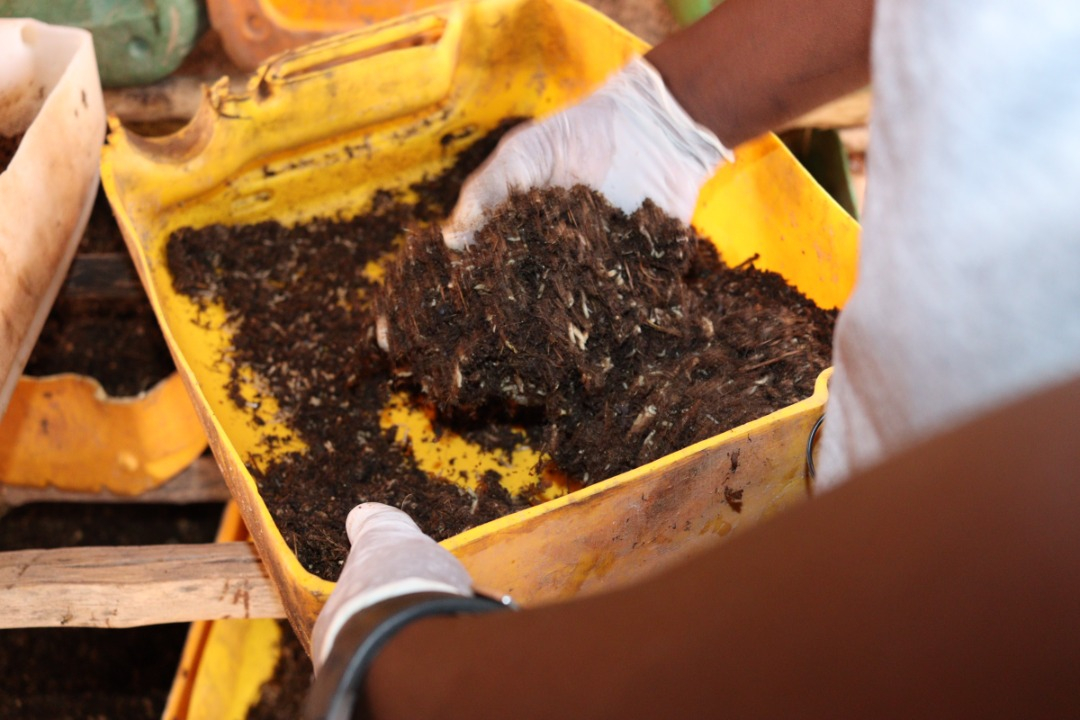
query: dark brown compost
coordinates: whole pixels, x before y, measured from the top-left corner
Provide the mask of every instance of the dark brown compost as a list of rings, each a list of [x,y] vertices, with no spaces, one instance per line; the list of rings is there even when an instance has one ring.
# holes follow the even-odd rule
[[[581,186],[568,190],[556,188],[516,195],[495,211],[465,252],[447,250],[436,227],[413,233],[389,269],[382,291],[376,297],[376,312],[385,319],[388,346],[400,383],[417,389],[445,415],[484,418],[493,410],[543,417],[542,448],[560,470],[587,483],[609,477],[783,407],[811,393],[818,374],[828,365],[833,314],[819,309],[776,275],[747,265],[733,270],[721,261],[712,244],[647,201],[630,217],[610,205],[598,194]]]
[[[278,658],[272,675],[260,688],[258,699],[248,711],[245,720],[295,720],[303,716],[303,704],[312,681],[314,670],[312,662],[287,621],[278,621],[282,633]]]
[[[74,263],[42,328],[24,370],[25,375],[36,377],[73,373],[98,380],[107,394],[113,397],[131,397],[148,390],[176,370],[153,310],[141,287],[130,293],[96,296],[69,292]],[[84,234],[77,249],[75,264],[88,257],[110,256],[124,262],[134,278],[135,270],[104,191],[99,191]]]
[[[130,720],[157,720],[161,717],[177,670],[189,625],[172,623],[135,628],[77,627],[19,628],[0,630],[0,718],[7,720],[76,720],[104,718]],[[123,546],[213,542],[224,507],[219,504],[176,505],[88,503],[35,503],[11,509],[0,520],[0,551],[38,551],[55,548]]]

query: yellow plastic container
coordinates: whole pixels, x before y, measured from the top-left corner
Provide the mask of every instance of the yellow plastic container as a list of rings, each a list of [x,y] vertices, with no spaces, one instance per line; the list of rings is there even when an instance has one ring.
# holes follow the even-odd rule
[[[221,38],[223,47],[231,60],[244,70],[252,70],[273,55],[331,35],[349,31],[442,4],[447,0],[206,0],[212,26]]]
[[[303,570],[276,527],[243,461],[253,459],[263,434],[285,432],[264,402],[258,425],[226,395],[227,370],[218,360],[230,345],[226,331],[206,329],[217,321],[174,292],[163,256],[168,237],[178,227],[275,219],[288,225],[319,216],[364,214],[378,188],[404,188],[454,161],[438,140],[468,127],[484,133],[506,117],[542,114],[582,96],[646,46],[602,15],[573,0],[477,0],[420,13],[283,54],[255,73],[245,94],[230,96],[224,83],[213,87],[192,123],[170,138],[135,137],[113,120],[102,166],[103,182],[148,293],[235,499],[301,640],[307,644],[314,619],[333,585]],[[629,581],[805,496],[805,441],[825,399],[821,381],[816,393],[807,400],[618,477],[476,528],[446,541],[485,589],[512,593],[524,604],[544,602]],[[694,221],[733,264],[758,254],[758,266],[780,272],[823,307],[842,306],[854,281],[858,226],[810,177],[773,136],[738,147],[736,163],[721,170],[704,188]],[[467,455],[462,439],[423,440],[425,418],[395,416],[395,422],[408,424],[420,460],[451,445]]]
[[[108,396],[98,381],[82,375],[66,374],[38,378],[23,376],[16,385],[6,413],[0,419],[0,481],[11,486],[42,488],[50,487],[65,491],[87,493],[107,492],[124,496],[137,495],[164,484],[198,458],[207,447],[206,435],[178,374],[173,374],[138,396],[119,398]]]

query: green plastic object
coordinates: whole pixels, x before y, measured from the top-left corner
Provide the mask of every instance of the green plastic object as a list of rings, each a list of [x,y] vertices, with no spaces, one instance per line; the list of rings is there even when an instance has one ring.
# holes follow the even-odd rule
[[[91,31],[102,84],[111,87],[149,84],[168,76],[183,62],[207,27],[205,4],[200,0],[27,0],[0,0],[0,17],[20,17],[33,18],[50,24],[80,27]]]
[[[723,0],[667,0],[667,3],[679,25],[684,27],[695,22],[716,6],[720,4]]]
[[[848,155],[836,130],[828,129],[796,128],[779,133],[778,137],[829,195],[850,215],[858,221],[859,215],[855,192],[853,186]]]

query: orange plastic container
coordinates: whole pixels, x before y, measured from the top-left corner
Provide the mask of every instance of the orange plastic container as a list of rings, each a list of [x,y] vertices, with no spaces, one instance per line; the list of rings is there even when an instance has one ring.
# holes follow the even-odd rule
[[[438,5],[447,0],[206,0],[211,24],[221,37],[223,46],[232,61],[245,70],[253,70],[272,55],[327,36],[348,31]]]
[[[206,435],[178,374],[172,374],[142,394],[130,397],[109,397],[96,379],[69,373],[37,378],[22,375],[15,388],[7,411],[0,420],[0,480],[7,485],[85,493],[109,492],[121,496],[137,495],[163,485],[199,457],[207,447]]]
[[[258,699],[261,685],[271,678],[280,654],[281,628],[276,619],[226,619],[213,621],[198,621],[191,624],[161,720],[241,720],[246,717],[250,708]],[[246,541],[249,537],[235,502],[229,502],[224,511],[216,542]]]

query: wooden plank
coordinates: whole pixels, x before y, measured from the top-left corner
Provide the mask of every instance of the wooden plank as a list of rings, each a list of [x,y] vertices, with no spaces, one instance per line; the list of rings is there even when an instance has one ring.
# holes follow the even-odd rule
[[[285,618],[280,598],[251,544],[244,542],[117,547],[95,547],[20,551],[0,553],[0,628],[72,626],[118,628],[168,623],[235,618]]]
[[[70,299],[141,299],[145,297],[142,286],[130,256],[125,253],[84,253],[76,255],[60,292],[61,296]]]
[[[230,499],[230,494],[219,469],[211,456],[199,458],[183,471],[161,486],[137,495],[120,495],[104,490],[98,493],[88,493],[65,491],[50,487],[41,488],[6,485],[0,482],[0,508],[9,508],[37,502],[143,503],[178,504],[225,502]]]

